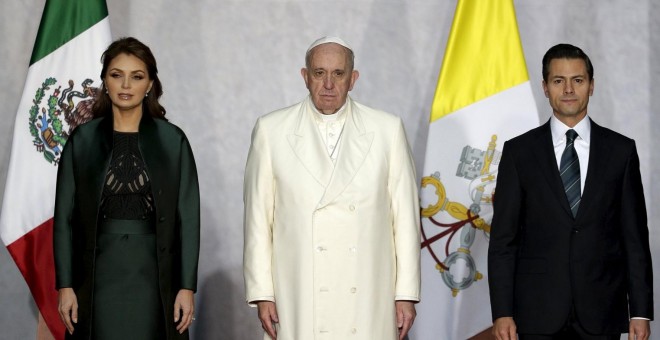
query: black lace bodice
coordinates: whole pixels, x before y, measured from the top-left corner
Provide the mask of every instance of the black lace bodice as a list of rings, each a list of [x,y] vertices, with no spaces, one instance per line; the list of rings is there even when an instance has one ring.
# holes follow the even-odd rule
[[[138,133],[115,132],[113,134],[113,150],[112,157],[106,178],[104,183],[101,206],[101,212],[104,217],[116,219],[147,219],[154,212],[153,197],[151,191],[151,185],[145,164],[138,146]]]

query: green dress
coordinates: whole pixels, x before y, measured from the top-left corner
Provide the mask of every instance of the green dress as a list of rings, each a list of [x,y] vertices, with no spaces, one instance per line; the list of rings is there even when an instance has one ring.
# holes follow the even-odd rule
[[[149,175],[138,146],[138,134],[114,132],[112,159],[105,179],[100,210],[98,228],[92,316],[92,338],[96,340],[110,340],[123,339],[128,335],[136,339],[165,339],[165,327],[163,305],[159,290],[159,281],[153,198]]]
[[[58,168],[56,196],[53,223],[53,242],[57,289],[70,287],[75,291],[78,304],[78,322],[72,335],[66,334],[65,338],[72,340],[93,340],[94,321],[100,329],[116,328],[124,323],[137,322],[143,328],[150,328],[148,320],[164,321],[165,336],[158,340],[189,340],[188,330],[181,335],[176,329],[173,312],[176,295],[182,289],[196,290],[200,232],[200,204],[196,165],[190,144],[182,129],[164,120],[142,115],[137,136],[139,148],[133,148],[133,155],[144,162],[142,177],[136,176],[137,182],[122,180],[125,186],[131,185],[128,194],[133,194],[136,188],[142,193],[134,196],[153,200],[126,199],[115,205],[105,189],[106,182],[114,180],[113,174],[121,179],[137,164],[129,162],[109,170],[114,157],[124,154],[120,136],[113,132],[112,116],[97,118],[76,128],[70,135],[62,152]],[[105,294],[104,290],[115,291],[118,301],[135,301],[136,297],[122,297],[135,291],[138,297],[148,294],[158,294],[158,298],[152,298],[160,307],[160,312],[131,312],[134,305],[147,306],[142,301],[131,306],[118,304],[105,308],[106,302],[97,302],[98,295],[111,296],[104,301],[115,302],[115,297]],[[142,246],[131,245],[135,239],[149,238],[148,233],[138,231],[143,228],[155,231],[156,248],[147,242]],[[108,215],[109,211],[122,212],[136,212],[141,207],[148,207],[147,214],[125,215]],[[159,275],[143,274],[140,268],[157,269]],[[144,250],[146,261],[123,248],[135,251]],[[125,243],[108,242],[112,230],[120,235],[113,237]],[[139,339],[130,337],[128,330],[123,330],[120,340]],[[135,270],[129,273],[114,271],[115,267]],[[127,284],[131,287],[113,288],[115,284]],[[149,284],[150,289],[144,289],[142,284]],[[116,322],[112,317],[124,318]],[[135,266],[139,262],[146,265]]]

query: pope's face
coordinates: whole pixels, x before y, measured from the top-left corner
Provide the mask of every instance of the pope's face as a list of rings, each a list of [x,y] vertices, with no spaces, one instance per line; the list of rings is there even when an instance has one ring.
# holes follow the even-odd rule
[[[303,68],[301,72],[316,108],[324,114],[332,114],[338,111],[345,104],[348,92],[352,90],[353,86],[359,75],[357,71],[349,69],[347,54],[346,50],[343,46],[333,43],[326,43],[315,47],[311,52],[309,69]]]
[[[561,121],[568,126],[572,127],[586,116],[589,97],[593,94],[594,84],[593,79],[589,79],[585,62],[581,59],[573,59],[561,58],[551,60],[548,69],[549,70],[547,82],[543,81],[543,88],[546,96],[553,110],[553,114]]]

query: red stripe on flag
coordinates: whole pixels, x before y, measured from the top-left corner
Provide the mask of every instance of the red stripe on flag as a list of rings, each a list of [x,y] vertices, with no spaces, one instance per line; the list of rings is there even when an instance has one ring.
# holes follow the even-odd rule
[[[59,316],[58,309],[58,300],[57,291],[55,288],[55,271],[53,255],[53,219],[51,218],[12,243],[7,246],[7,248],[25,279],[28,285],[36,304],[40,311],[48,327],[53,334],[56,340],[64,340],[65,328]]]

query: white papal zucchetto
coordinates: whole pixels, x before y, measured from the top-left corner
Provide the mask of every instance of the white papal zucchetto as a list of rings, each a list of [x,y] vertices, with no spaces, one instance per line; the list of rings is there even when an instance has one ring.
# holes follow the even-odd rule
[[[338,37],[334,36],[326,36],[321,38],[320,38],[315,41],[311,44],[307,50],[307,54],[308,53],[315,47],[322,44],[329,43],[335,43],[340,45],[352,51],[352,48],[342,39]]]

